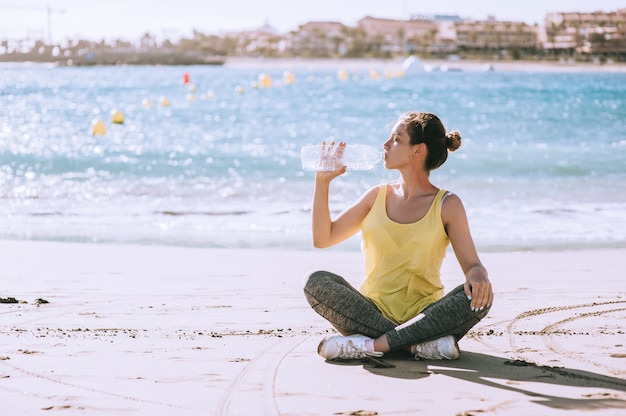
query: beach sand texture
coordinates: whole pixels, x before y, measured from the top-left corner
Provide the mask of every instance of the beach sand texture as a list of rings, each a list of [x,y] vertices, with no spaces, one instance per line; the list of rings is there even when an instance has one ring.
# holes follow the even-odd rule
[[[460,342],[461,358],[457,361],[414,361],[402,354],[391,354],[376,362],[328,363],[316,354],[317,343],[332,329],[308,307],[301,290],[303,277],[317,269],[336,271],[358,286],[363,269],[360,252],[334,250],[310,251],[223,249],[6,241],[0,243],[3,259],[0,296],[28,302],[0,304],[2,339],[0,355],[0,401],[5,415],[404,415],[626,415],[626,287],[624,283],[624,249],[550,252],[482,253],[482,259],[490,273],[496,296],[491,314]],[[447,290],[462,282],[462,274],[452,254],[444,261],[443,278]]]

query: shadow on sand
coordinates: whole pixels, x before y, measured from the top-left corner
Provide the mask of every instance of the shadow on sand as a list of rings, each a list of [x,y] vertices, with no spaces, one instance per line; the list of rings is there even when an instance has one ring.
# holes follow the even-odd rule
[[[384,359],[367,359],[364,368],[374,374],[387,377],[406,379],[423,379],[435,374],[442,375],[492,388],[523,394],[530,397],[532,402],[556,409],[588,411],[602,409],[626,409],[626,401],[619,392],[626,392],[626,380],[582,370],[560,367],[541,366],[536,364],[478,353],[463,352],[460,359],[455,361],[418,361],[407,359],[405,353],[393,353],[386,355]],[[590,388],[608,390],[603,392],[593,391],[579,399],[532,391],[523,387],[524,382],[545,384],[545,392],[559,391],[556,387],[571,387]],[[502,382],[493,382],[494,379]]]

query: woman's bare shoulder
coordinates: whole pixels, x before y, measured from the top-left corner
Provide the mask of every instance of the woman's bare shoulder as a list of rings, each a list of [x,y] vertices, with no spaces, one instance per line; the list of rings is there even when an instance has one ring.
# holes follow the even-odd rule
[[[446,219],[450,220],[460,215],[465,216],[465,209],[463,203],[461,199],[457,194],[447,191],[443,197],[442,204],[442,215],[445,221]]]
[[[373,206],[374,203],[379,193],[380,192],[384,189],[386,189],[385,184],[380,184],[374,186],[370,188],[361,195],[360,201],[369,207]]]

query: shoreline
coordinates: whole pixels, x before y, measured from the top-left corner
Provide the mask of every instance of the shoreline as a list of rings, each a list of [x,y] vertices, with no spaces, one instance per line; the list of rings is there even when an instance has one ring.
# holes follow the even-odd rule
[[[488,60],[460,60],[456,61],[431,59],[418,60],[425,66],[444,67],[451,71],[457,70],[486,72],[487,65],[491,65],[493,71],[514,72],[526,71],[537,72],[607,72],[626,73],[626,63],[611,63],[599,64],[574,62],[576,63],[537,61],[510,61]],[[371,69],[386,70],[400,69],[405,58],[384,59],[354,58],[329,59],[315,58],[259,58],[227,57],[224,66],[236,68],[275,68],[279,67],[292,69],[321,68],[338,68],[367,70]]]
[[[236,68],[283,69],[287,70],[296,69],[329,69],[395,71],[402,69],[402,64],[406,58],[391,58],[387,59],[375,58],[275,58],[225,57],[218,62],[210,57],[204,64],[202,60],[187,60],[186,62],[174,63],[165,60],[160,63],[152,59],[147,60],[143,63],[124,64],[134,66],[222,66]],[[479,72],[497,71],[504,72],[585,72],[626,73],[626,63],[621,62],[603,63],[537,61],[526,60],[512,61],[477,59],[457,60],[435,59],[420,59],[419,63],[426,67],[426,71],[447,71],[454,72],[458,71]],[[0,61],[0,65],[40,65],[54,67],[82,67],[105,66],[121,66],[115,61],[101,64],[67,65],[56,62],[25,61]],[[411,73],[424,71],[412,69]]]
[[[168,241],[155,239],[151,240],[142,239],[136,240],[112,240],[104,238],[31,238],[27,238],[0,236],[0,244],[19,243],[17,244],[30,243],[68,244],[94,246],[117,246],[171,249],[224,250],[249,251],[260,250],[272,252],[276,251],[317,252],[361,253],[361,238],[357,235],[337,245],[324,249],[315,248],[310,242],[297,241],[288,239],[283,245],[274,244],[262,245],[257,241],[251,241],[246,244],[225,241],[221,245],[214,242],[184,242],[181,238]],[[544,244],[530,245],[526,243],[496,245],[492,243],[481,243],[475,240],[475,244],[479,254],[545,253],[573,252],[595,252],[609,250],[624,250],[626,246],[625,242],[598,244],[594,245],[569,243],[548,245]],[[447,257],[454,256],[453,248],[449,246],[447,252]]]

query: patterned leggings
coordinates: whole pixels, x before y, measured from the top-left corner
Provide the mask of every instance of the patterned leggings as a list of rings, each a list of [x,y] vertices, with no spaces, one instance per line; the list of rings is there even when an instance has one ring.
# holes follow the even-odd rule
[[[432,340],[448,335],[453,335],[458,341],[489,312],[489,307],[477,312],[471,311],[470,302],[465,294],[463,285],[458,286],[441,299],[430,305],[414,318],[400,325],[386,318],[372,301],[364,296],[342,277],[327,271],[318,271],[311,274],[305,283],[304,292],[307,300],[314,310],[328,321],[343,335],[360,334],[375,338],[385,334],[392,350],[402,348]]]

